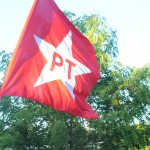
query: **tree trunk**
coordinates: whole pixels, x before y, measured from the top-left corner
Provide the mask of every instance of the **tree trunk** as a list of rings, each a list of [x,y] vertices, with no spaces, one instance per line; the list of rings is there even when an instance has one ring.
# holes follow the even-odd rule
[[[70,150],[74,150],[73,141],[73,117],[70,118],[69,132],[69,138],[70,136],[69,144]]]

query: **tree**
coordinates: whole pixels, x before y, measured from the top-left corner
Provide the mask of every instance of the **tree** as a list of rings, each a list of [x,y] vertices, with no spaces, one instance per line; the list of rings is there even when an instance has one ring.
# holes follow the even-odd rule
[[[147,133],[149,128],[147,124],[149,114],[146,112],[149,112],[150,96],[150,65],[146,65],[145,67],[138,69],[129,67],[125,68],[118,62],[117,63],[116,57],[118,52],[117,47],[117,43],[116,32],[106,27],[106,23],[104,18],[97,18],[94,16],[92,16],[87,19],[81,23],[81,30],[91,41],[94,45],[97,53],[97,57],[100,63],[101,72],[102,78],[95,87],[89,97],[89,101],[101,115],[101,121],[93,122],[88,126],[97,132],[97,145],[101,143],[101,149],[132,149],[144,147],[145,145],[149,145],[149,133]],[[142,133],[137,127],[135,120],[137,119],[140,125],[145,128]],[[101,21],[101,25],[97,23]],[[103,42],[101,44],[99,40]],[[94,17],[94,19],[91,18]],[[96,141],[93,142],[96,143]]]
[[[126,68],[125,70],[121,70],[116,72],[116,70],[110,70],[110,78],[104,79],[104,78],[99,82],[100,86],[95,88],[94,92],[97,91],[98,98],[96,98],[97,104],[96,109],[101,111],[101,121],[96,123],[91,122],[91,128],[96,129],[98,138],[100,139],[96,142],[102,142],[101,146],[103,150],[108,149],[139,149],[149,144],[149,125],[148,121],[149,119],[150,87],[149,89],[150,78],[148,75],[150,72],[150,65],[146,65],[145,67],[138,69],[132,69]],[[143,130],[141,130],[136,126],[140,126]],[[95,92],[93,96],[91,93],[92,99],[95,95]],[[134,121],[138,119],[138,122]]]
[[[120,149],[118,150],[131,149],[140,149],[144,148],[150,144],[149,108],[150,100],[150,65],[147,65],[142,68],[129,68],[131,67],[124,68],[117,60],[118,51],[117,46],[117,40],[116,31],[113,31],[107,24],[106,20],[102,17],[96,15],[86,16],[86,15],[78,18],[77,19],[73,13],[65,12],[68,17],[79,30],[91,41],[95,48],[98,62],[101,69],[101,78],[93,89],[87,100],[100,115],[102,119],[89,121],[63,113],[61,113],[39,103],[16,97],[4,97],[0,104],[0,149],[8,148],[17,149],[28,149],[33,150],[37,149],[66,150],[89,150],[93,149],[96,150],[100,149],[105,150]],[[11,54],[7,54],[3,50],[0,54],[1,60],[0,66],[1,72],[5,72]]]

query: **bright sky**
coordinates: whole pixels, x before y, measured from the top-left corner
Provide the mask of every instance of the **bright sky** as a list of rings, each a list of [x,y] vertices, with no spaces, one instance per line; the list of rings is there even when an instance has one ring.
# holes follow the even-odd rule
[[[115,30],[117,30],[118,41],[119,55],[118,59],[122,63],[126,66],[126,65],[140,67],[147,63],[150,63],[150,4],[150,0],[55,0],[55,1],[61,10],[66,10],[74,13],[78,16],[85,14],[99,14],[105,17],[109,25]],[[2,50],[13,51],[15,47],[25,22],[30,9],[34,1],[35,0],[0,0],[0,51]]]

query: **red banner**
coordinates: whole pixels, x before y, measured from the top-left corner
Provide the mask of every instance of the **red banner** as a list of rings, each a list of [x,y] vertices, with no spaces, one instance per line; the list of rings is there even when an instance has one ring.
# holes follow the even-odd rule
[[[98,114],[94,111],[88,103],[87,104],[86,98],[90,92],[94,84],[96,83],[100,76],[98,65],[96,59],[94,50],[92,45],[72,24],[65,16],[62,12],[57,6],[53,0],[35,0],[29,15],[22,33],[17,45],[7,70],[6,74],[1,90],[1,96],[18,96],[30,99],[41,103],[49,106],[54,109],[61,111],[66,112],[73,115],[78,116],[89,119],[97,119],[99,118]]]

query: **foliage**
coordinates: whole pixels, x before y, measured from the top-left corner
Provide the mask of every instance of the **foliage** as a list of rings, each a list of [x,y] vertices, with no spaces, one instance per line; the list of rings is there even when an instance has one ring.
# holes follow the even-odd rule
[[[33,150],[40,149],[47,150],[96,150],[100,149],[105,150],[147,149],[145,148],[150,145],[150,88],[150,64],[148,64],[143,67],[138,69],[129,67],[125,68],[117,60],[118,51],[117,46],[117,40],[116,31],[113,31],[107,24],[106,20],[102,17],[96,15],[86,16],[75,18],[75,14],[67,12],[65,13],[68,17],[79,30],[91,41],[94,46],[101,71],[101,78],[96,85],[87,99],[94,109],[100,114],[101,118],[100,120],[86,120],[63,113],[58,112],[44,105],[24,99],[16,97],[3,97],[3,99],[0,103],[0,149],[11,148],[14,150],[28,149]],[[0,54],[0,72],[4,73],[7,67],[11,54],[7,54],[4,50]]]

